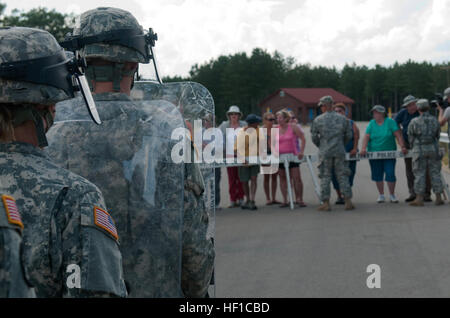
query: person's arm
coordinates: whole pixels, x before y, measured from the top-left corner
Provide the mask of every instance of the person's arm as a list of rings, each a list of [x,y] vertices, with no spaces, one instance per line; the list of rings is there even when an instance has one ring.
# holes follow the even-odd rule
[[[74,188],[69,189],[66,193],[62,192],[57,199],[63,201],[56,204],[51,229],[51,241],[55,242],[55,246],[51,251],[51,260],[60,260],[58,272],[62,274],[61,280],[63,297],[79,298],[92,297],[126,297],[127,293],[123,275],[122,258],[118,243],[120,239],[114,221],[105,208],[104,200],[100,191],[95,188]],[[72,285],[66,282],[76,282],[75,275],[79,275],[80,286]],[[98,223],[98,219],[106,220],[107,218],[113,220],[103,222],[109,224],[108,228],[102,223]]]
[[[400,129],[399,129],[394,132],[394,136],[395,136],[401,148],[402,153],[406,155],[408,152],[406,145],[404,140]]]
[[[357,154],[359,141],[360,137],[360,131],[354,121],[353,123],[353,129],[354,139],[353,148],[350,153],[351,156],[355,156]]]
[[[447,123],[450,118],[450,107],[448,107],[445,111],[441,108],[443,107],[438,106],[439,113],[439,117],[438,119],[440,126],[443,126]]]
[[[204,298],[207,294],[214,266],[215,251],[212,241],[206,237],[209,220],[202,194],[193,188],[185,188],[184,197],[183,231],[182,262],[181,285],[184,296],[188,298]],[[198,178],[194,176],[201,173],[198,168],[198,165],[191,164],[185,166],[185,173],[187,178],[193,183],[197,184],[198,188],[202,187],[200,180],[196,181]]]
[[[292,125],[294,133],[300,140],[301,142],[300,152],[298,155],[299,160],[303,159],[306,145],[306,139],[304,134],[298,125]]]
[[[411,148],[414,144],[415,139],[414,130],[414,122],[411,122],[408,127],[407,136],[408,134],[408,140]]]
[[[312,123],[311,128],[311,135],[312,141],[316,147],[320,147],[320,136],[315,119]]]
[[[367,153],[367,147],[370,140],[370,134],[366,133],[366,135],[364,137],[362,147],[360,154],[363,156],[365,156]]]

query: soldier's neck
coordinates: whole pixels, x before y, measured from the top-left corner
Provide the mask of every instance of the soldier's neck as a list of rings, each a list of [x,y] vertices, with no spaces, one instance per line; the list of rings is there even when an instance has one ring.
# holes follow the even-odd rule
[[[36,147],[38,147],[38,139],[34,122],[30,120],[14,128],[14,133],[15,141],[20,142],[28,143]]]
[[[92,93],[94,94],[107,93],[114,93],[117,91],[114,91],[113,86],[113,82],[97,82],[93,81],[93,85],[94,89]],[[120,93],[123,93],[129,96],[130,96],[131,88],[131,84],[132,78],[130,77],[124,77],[121,82],[120,85]]]

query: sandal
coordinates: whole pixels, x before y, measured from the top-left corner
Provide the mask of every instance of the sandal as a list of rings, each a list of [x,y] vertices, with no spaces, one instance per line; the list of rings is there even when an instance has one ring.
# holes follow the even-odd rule
[[[268,203],[267,201],[266,206],[270,206],[274,205],[274,202],[272,201],[269,202]]]
[[[291,206],[288,204],[283,204],[279,207],[282,208],[286,208]]]
[[[281,205],[282,203],[276,200],[275,200],[271,202],[275,205]]]
[[[301,208],[307,207],[307,205],[303,202],[296,202],[296,205]]]

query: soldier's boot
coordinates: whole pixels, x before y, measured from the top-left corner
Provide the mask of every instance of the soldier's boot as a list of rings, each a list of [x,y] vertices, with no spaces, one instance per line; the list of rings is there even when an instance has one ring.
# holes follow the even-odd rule
[[[327,201],[326,199],[320,207],[319,205],[318,211],[331,211],[329,199]]]
[[[423,200],[424,196],[422,195],[417,195],[415,200],[412,202],[408,204],[411,206],[415,206],[420,207],[424,206],[424,202]]]
[[[441,193],[437,193],[436,195],[436,199],[435,204],[437,206],[443,205],[444,203],[444,201],[442,199],[442,195]]]
[[[355,207],[352,202],[350,198],[345,198],[345,210],[349,211],[350,210],[354,210],[355,208]]]

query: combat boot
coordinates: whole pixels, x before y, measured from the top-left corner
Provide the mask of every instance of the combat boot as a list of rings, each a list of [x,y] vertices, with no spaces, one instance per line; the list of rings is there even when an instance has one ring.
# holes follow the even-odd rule
[[[442,199],[442,195],[441,193],[437,193],[436,195],[436,199],[435,204],[437,206],[443,205],[444,203],[444,201]]]
[[[423,200],[424,196],[422,195],[417,195],[415,200],[412,202],[408,204],[411,206],[415,206],[419,207],[424,206],[424,202]]]
[[[325,200],[321,206],[319,206],[318,211],[331,211],[329,200],[330,199],[326,200]]]
[[[350,210],[354,210],[355,208],[355,207],[352,202],[350,198],[345,198],[345,210],[349,211]]]

